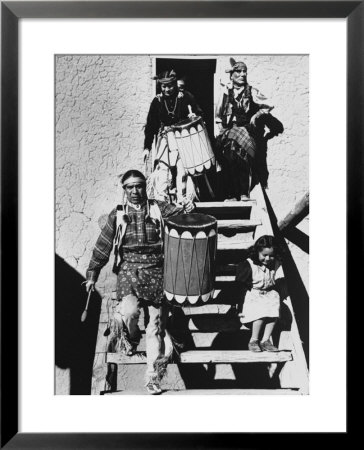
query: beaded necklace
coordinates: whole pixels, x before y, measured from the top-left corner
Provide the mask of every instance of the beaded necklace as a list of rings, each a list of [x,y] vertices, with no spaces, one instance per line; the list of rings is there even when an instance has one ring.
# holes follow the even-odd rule
[[[169,110],[169,108],[168,108],[166,100],[164,100],[165,107],[168,113],[168,115],[172,117],[172,119],[175,115],[175,112],[177,104],[178,96],[176,96],[175,102],[173,110]]]

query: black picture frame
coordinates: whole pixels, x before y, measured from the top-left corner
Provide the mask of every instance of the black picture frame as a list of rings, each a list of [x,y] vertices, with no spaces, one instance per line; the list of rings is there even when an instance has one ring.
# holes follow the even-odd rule
[[[260,447],[263,441],[276,440],[282,448],[287,442],[289,436],[250,433],[246,434],[236,433],[139,433],[19,433],[18,428],[18,325],[14,319],[18,317],[18,205],[19,201],[18,186],[18,75],[18,56],[19,52],[18,29],[19,19],[27,18],[198,18],[347,18],[347,166],[348,183],[347,210],[347,243],[349,255],[359,246],[363,250],[363,183],[362,179],[364,138],[363,124],[364,72],[364,1],[239,1],[197,1],[193,2],[175,1],[78,1],[1,1],[1,249],[1,448],[14,449],[46,449],[147,448],[255,448]],[[347,259],[347,286],[354,286],[362,273],[363,263],[354,263]],[[309,441],[308,433],[300,437],[300,443]],[[348,433],[338,433],[343,437],[349,437]]]

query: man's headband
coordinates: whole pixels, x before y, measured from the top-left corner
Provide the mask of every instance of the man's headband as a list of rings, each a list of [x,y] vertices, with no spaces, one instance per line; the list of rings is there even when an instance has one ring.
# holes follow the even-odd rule
[[[169,83],[173,82],[177,80],[177,76],[174,70],[173,69],[170,71],[165,71],[158,75],[152,78],[152,79],[157,80],[158,83],[162,84]]]
[[[247,67],[245,63],[241,61],[236,62],[233,58],[230,58],[230,63],[232,67],[230,69],[226,69],[225,72],[230,74],[235,71],[238,70],[243,70],[243,69],[247,70]]]
[[[124,181],[122,185],[124,189],[127,185],[134,183],[136,184],[139,183],[146,184],[146,180],[140,177],[130,176],[132,177],[129,177]]]

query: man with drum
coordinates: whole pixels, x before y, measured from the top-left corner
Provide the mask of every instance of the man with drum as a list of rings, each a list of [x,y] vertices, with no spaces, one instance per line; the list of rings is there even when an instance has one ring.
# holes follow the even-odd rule
[[[160,86],[162,92],[153,99],[150,107],[145,128],[145,134],[143,158],[145,162],[151,150],[154,138],[157,137],[156,148],[155,169],[157,172],[154,177],[154,197],[163,200],[168,200],[169,190],[175,179],[177,195],[177,202],[181,203],[186,196],[191,199],[194,195],[194,188],[193,181],[186,174],[183,165],[179,156],[177,148],[170,148],[166,134],[168,127],[181,121],[188,118],[193,118],[197,116],[202,116],[202,112],[192,94],[184,89],[180,90],[178,89],[176,72],[174,70],[165,71],[154,78]]]
[[[230,74],[231,83],[226,85],[216,109],[215,118],[218,129],[218,135],[216,141],[216,152],[222,159],[223,171],[228,182],[224,184],[231,189],[227,194],[229,200],[248,200],[252,185],[252,171],[254,159],[260,144],[282,132],[283,128],[282,124],[269,113],[274,108],[259,102],[266,99],[259,91],[248,84],[247,79],[247,65],[242,61],[237,62],[230,57],[231,68],[225,71]],[[267,127],[269,132],[264,134]]]
[[[146,329],[146,349],[147,357],[146,386],[148,393],[155,394],[162,393],[159,384],[167,365],[168,360],[167,356],[172,355],[172,346],[171,341],[165,330],[168,312],[163,293],[163,254],[162,249],[164,228],[163,223],[164,218],[184,213],[190,213],[194,208],[194,204],[190,201],[185,202],[184,206],[176,206],[165,202],[148,199],[146,193],[146,180],[144,175],[136,170],[129,170],[122,176],[121,181],[124,191],[123,202],[111,211],[96,243],[86,275],[86,291],[93,290],[101,269],[106,265],[113,249],[115,256],[114,271],[117,275],[117,299],[121,301],[120,310],[122,318],[127,330],[122,336],[125,353],[130,356],[135,353],[140,340],[140,331],[138,323],[141,308],[147,308],[149,315],[149,322]]]

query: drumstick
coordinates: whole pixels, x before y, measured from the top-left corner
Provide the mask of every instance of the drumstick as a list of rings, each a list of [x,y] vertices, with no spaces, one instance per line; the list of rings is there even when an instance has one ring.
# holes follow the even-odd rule
[[[88,293],[88,296],[86,304],[85,309],[82,314],[81,318],[81,322],[84,322],[85,321],[87,317],[87,313],[90,297],[92,292],[92,288],[91,287]]]

